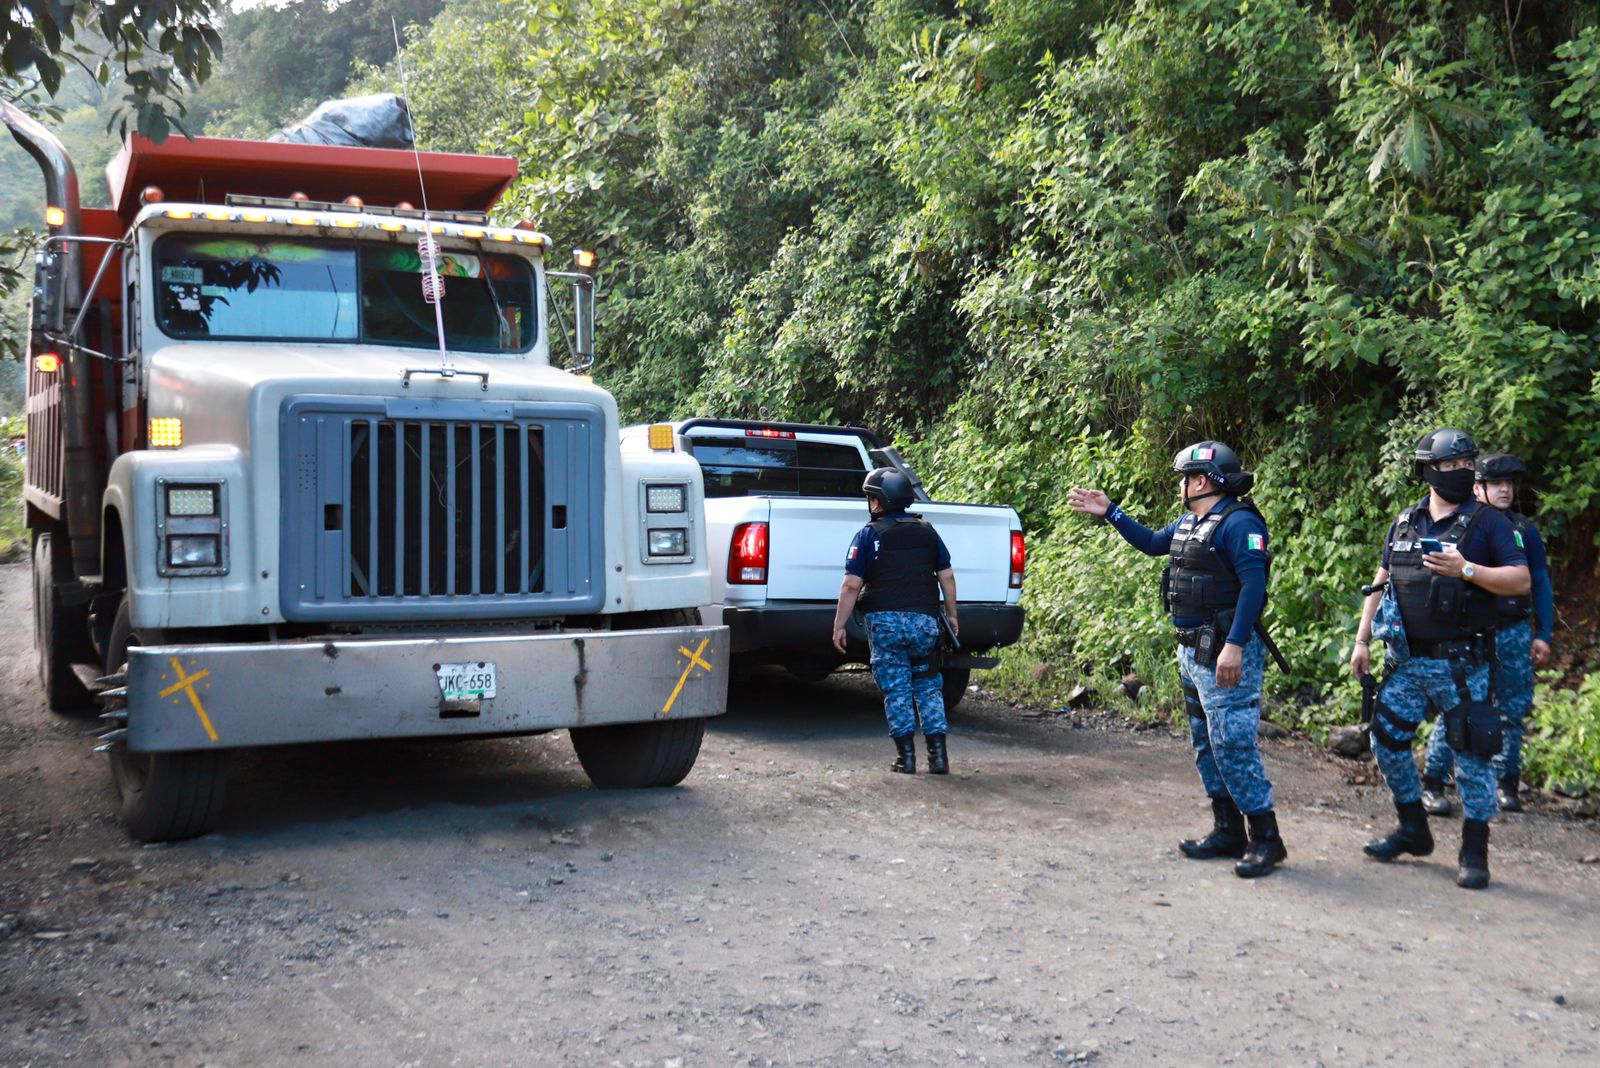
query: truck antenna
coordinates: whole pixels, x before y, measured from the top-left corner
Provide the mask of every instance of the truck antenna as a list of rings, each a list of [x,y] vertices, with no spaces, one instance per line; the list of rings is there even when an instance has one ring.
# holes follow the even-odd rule
[[[450,379],[456,373],[449,356],[443,319],[442,306],[444,283],[439,271],[443,248],[433,233],[416,127],[409,103],[409,87],[403,56],[403,49],[396,19],[392,15],[391,26],[396,47],[396,59],[401,85],[406,124],[411,135],[413,154],[416,165],[423,212],[423,232],[418,242],[418,253],[423,275],[421,282],[424,301],[433,306],[440,359],[439,375]]]

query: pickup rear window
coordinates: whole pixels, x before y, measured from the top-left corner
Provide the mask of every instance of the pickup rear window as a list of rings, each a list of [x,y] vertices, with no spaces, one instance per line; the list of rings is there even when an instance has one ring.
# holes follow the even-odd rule
[[[738,436],[695,436],[689,439],[690,450],[702,467],[706,497],[787,496],[862,498],[861,484],[867,470],[860,450],[853,445]]]

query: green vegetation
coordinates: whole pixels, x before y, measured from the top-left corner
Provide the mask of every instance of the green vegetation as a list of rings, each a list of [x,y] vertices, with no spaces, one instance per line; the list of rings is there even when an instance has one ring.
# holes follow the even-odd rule
[[[1423,431],[1460,424],[1493,449],[1519,452],[1536,472],[1526,498],[1569,573],[1594,568],[1600,521],[1600,19],[1591,5],[1506,5],[1494,0],[1159,0],[454,0],[408,36],[406,63],[423,147],[513,153],[523,164],[503,217],[533,219],[562,245],[596,242],[603,258],[602,380],[634,420],[700,413],[867,423],[901,439],[941,497],[1013,503],[1028,524],[1030,636],[997,676],[1015,691],[1050,700],[1082,678],[1106,695],[1129,670],[1152,684],[1130,708],[1158,715],[1176,705],[1168,635],[1154,592],[1158,568],[1061,503],[1072,484],[1100,485],[1152,523],[1178,511],[1168,459],[1185,442],[1217,436],[1245,453],[1276,541],[1271,623],[1295,670],[1267,676],[1280,720],[1312,730],[1353,719],[1357,693],[1344,668],[1359,597],[1389,518],[1418,495],[1404,460]],[[371,37],[387,37],[387,14],[425,21],[437,5],[393,0],[371,17],[311,1],[237,14],[223,29],[249,38],[191,105],[211,132],[260,133],[296,116],[358,66],[352,91],[396,90],[398,74]],[[1600,692],[1587,680],[1575,691],[1543,690],[1530,758],[1534,777],[1600,785],[1600,718]]]

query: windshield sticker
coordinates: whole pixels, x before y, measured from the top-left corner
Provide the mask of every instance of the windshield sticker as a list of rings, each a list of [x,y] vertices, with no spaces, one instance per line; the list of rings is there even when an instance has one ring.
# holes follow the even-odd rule
[[[368,253],[369,260],[382,270],[411,273],[422,273],[420,260],[416,247],[392,247],[377,253]],[[446,251],[440,260],[439,273],[444,277],[479,278],[483,274],[481,261],[476,255],[469,253]]]
[[[161,273],[161,280],[166,283],[185,284],[195,285],[203,282],[204,271],[197,267],[163,266]]]

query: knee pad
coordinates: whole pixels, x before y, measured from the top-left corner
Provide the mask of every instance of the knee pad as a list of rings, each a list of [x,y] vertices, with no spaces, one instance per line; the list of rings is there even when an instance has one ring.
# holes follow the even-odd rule
[[[1418,724],[1404,720],[1380,698],[1375,707],[1375,713],[1370,724],[1370,736],[1374,743],[1394,752],[1404,752],[1410,749]]]

